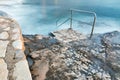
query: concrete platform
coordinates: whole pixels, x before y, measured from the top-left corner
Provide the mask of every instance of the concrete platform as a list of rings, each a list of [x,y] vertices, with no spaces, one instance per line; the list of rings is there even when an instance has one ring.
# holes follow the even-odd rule
[[[76,31],[72,29],[62,29],[64,30],[59,30],[51,33],[53,37],[54,37],[59,40],[63,42],[67,42],[74,41],[82,39],[86,39],[87,37],[88,36],[84,35],[83,34]]]

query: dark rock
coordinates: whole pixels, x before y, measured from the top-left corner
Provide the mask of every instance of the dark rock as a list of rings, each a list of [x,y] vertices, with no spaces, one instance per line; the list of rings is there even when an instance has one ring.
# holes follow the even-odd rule
[[[33,80],[39,80],[40,77],[34,75],[42,75],[39,70],[44,68],[47,67],[44,74],[44,79],[46,75],[46,79],[44,80],[118,80],[120,79],[119,74],[120,76],[120,70],[119,72],[120,66],[120,45],[118,40],[120,39],[120,32],[114,31],[116,32],[112,32],[103,34],[94,34],[91,40],[89,38],[73,41],[66,43],[59,41],[55,38],[48,37],[44,37],[44,36],[40,39],[36,39],[34,35],[30,36],[24,36],[26,49],[26,55],[31,58],[33,62],[30,66],[33,77]],[[41,66],[41,62],[44,58],[45,64],[47,61],[49,65],[44,66],[41,68],[38,67]],[[35,71],[34,73],[34,70],[37,70],[37,72]]]

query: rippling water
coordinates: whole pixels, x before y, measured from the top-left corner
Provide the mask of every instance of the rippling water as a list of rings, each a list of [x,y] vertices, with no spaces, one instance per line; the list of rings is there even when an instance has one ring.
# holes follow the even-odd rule
[[[96,23],[94,32],[97,33],[101,33],[113,31],[115,30],[120,31],[120,10],[119,6],[116,5],[118,4],[117,2],[112,5],[114,6],[111,6],[112,2],[107,3],[102,6],[96,2],[96,5],[94,2],[94,5],[90,4],[89,5],[87,4],[82,0],[84,4],[83,4],[76,2],[75,1],[73,6],[72,2],[68,3],[70,5],[67,5],[67,2],[59,2],[51,3],[47,2],[47,4],[42,2],[38,3],[38,2],[33,4],[29,3],[19,4],[2,5],[0,6],[0,10],[1,10],[8,13],[9,15],[18,21],[22,29],[22,32],[25,34],[42,34],[47,35],[49,32],[54,31],[60,29],[68,28],[69,26],[69,22],[59,27],[56,27],[56,21],[58,18],[62,18],[60,22],[64,21],[66,19],[70,16],[67,10],[71,8],[83,9],[84,10],[95,11],[97,14],[97,21]],[[92,20],[93,20],[92,15],[81,14],[77,13],[73,13],[73,18],[76,20],[80,20],[78,21],[79,22],[73,21],[73,25],[74,29],[75,29],[81,32],[87,34],[85,33],[90,33],[91,27],[90,25],[85,24],[81,23],[81,21],[86,22],[91,24]],[[61,14],[65,16],[61,17],[60,16]],[[106,5],[108,6],[103,6]],[[41,1],[43,0],[39,0]],[[54,1],[56,0],[52,0]],[[73,0],[69,0],[71,1]],[[108,3],[109,5],[107,5]]]

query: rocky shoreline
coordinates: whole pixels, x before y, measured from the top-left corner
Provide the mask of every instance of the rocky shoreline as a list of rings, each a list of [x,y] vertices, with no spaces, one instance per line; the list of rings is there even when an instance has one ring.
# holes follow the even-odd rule
[[[120,32],[116,31],[103,34],[94,34],[92,38],[91,39],[88,37],[77,32],[73,30],[69,30],[69,33],[66,33],[66,30],[59,31],[54,33],[57,33],[56,36],[52,36],[34,35],[22,35],[21,30],[17,22],[14,20],[10,18],[4,17],[0,17],[0,66],[0,70],[1,74],[0,75],[0,80],[120,80]]]
[[[68,43],[65,42],[52,37],[46,37],[39,35],[23,35],[25,43],[26,48],[25,53],[28,59],[29,64],[30,68],[33,78],[33,80],[57,80],[118,80],[120,79],[119,74],[120,76],[119,68],[120,70],[120,50],[120,41],[119,43],[120,36],[120,32],[115,31],[113,32],[102,34],[94,34],[91,40],[89,38],[85,39],[78,40],[67,42]],[[45,75],[46,73],[46,77]]]

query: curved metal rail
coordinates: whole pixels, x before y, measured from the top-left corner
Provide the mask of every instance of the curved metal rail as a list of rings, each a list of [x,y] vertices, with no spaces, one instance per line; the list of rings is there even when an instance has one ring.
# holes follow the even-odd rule
[[[81,24],[87,24],[87,25],[91,26],[93,25],[89,22],[90,23],[82,21],[76,19],[72,19],[72,20],[77,22]]]
[[[70,18],[67,19],[63,22],[61,24],[57,25],[59,27],[66,23],[66,22],[70,20]]]
[[[74,28],[72,27],[73,21],[73,12],[77,12],[82,13],[92,14],[94,17],[93,23],[92,24],[92,28],[90,36],[91,39],[93,34],[93,33],[96,20],[96,13],[91,11],[80,10],[76,9],[70,9],[70,18],[69,18],[59,25],[58,25],[58,21],[59,22],[61,18],[56,21],[56,26],[61,26],[62,25],[68,21],[69,19],[70,21],[70,28]]]

